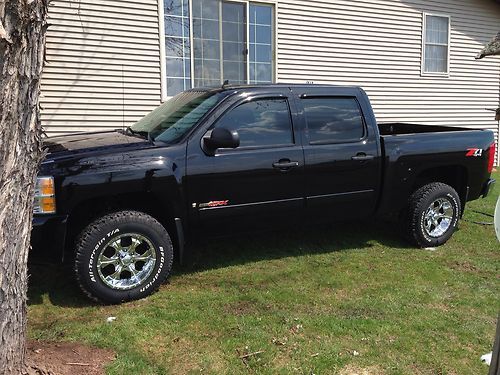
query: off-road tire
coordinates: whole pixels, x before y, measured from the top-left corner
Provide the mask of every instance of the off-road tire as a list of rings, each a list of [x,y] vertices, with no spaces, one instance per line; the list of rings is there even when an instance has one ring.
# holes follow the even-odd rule
[[[90,298],[99,302],[114,304],[143,298],[155,292],[168,276],[172,267],[173,257],[173,248],[171,238],[163,226],[154,218],[144,213],[135,211],[121,211],[108,214],[92,222],[81,232],[76,241],[76,253],[74,269],[77,281],[83,292]],[[98,272],[98,256],[105,251],[104,247],[114,238],[129,233],[138,234],[147,238],[153,246],[155,257],[154,265],[150,274],[137,286],[127,290],[121,290],[115,289],[105,283]]]
[[[408,209],[403,216],[404,220],[405,236],[412,243],[420,247],[434,247],[439,246],[447,242],[453,234],[457,227],[461,211],[461,204],[460,199],[456,191],[449,185],[437,182],[425,185],[416,190],[409,199]],[[443,199],[449,202],[453,211],[449,227],[441,234],[437,236],[431,236],[425,228],[426,216],[426,212],[431,205],[439,199]]]

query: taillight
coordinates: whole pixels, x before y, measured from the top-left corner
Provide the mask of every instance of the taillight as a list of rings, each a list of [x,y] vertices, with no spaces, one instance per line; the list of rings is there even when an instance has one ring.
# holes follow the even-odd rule
[[[494,162],[496,150],[496,144],[494,141],[490,146],[488,150],[488,173],[491,173],[493,169]]]

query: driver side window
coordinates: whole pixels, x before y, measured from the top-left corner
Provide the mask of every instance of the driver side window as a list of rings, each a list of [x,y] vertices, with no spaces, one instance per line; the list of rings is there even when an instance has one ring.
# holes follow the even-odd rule
[[[293,132],[290,112],[287,99],[275,98],[277,99],[264,99],[256,100],[241,104],[227,113],[217,122],[216,127],[222,127],[232,131],[238,131],[240,139],[240,147],[261,147],[266,146],[289,145],[294,144]]]

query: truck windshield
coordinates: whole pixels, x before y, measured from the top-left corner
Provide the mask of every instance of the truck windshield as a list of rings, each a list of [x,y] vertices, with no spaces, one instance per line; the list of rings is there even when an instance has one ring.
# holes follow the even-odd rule
[[[220,101],[222,94],[218,93],[203,91],[189,91],[178,94],[148,114],[143,118],[129,128],[135,133],[142,133],[147,134],[150,139],[170,143],[175,143],[194,127],[198,121]]]

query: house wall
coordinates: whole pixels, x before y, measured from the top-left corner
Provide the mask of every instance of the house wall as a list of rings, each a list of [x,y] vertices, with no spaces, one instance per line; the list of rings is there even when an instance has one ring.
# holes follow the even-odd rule
[[[498,137],[499,122],[494,120],[494,112],[485,110],[498,108],[500,100],[500,56],[474,60],[475,56],[490,39],[500,30],[500,4],[490,0],[444,0],[434,1],[412,0],[390,1],[364,0],[353,1],[327,0],[281,0],[279,5],[278,55],[278,81],[299,83],[304,82],[361,85],[369,94],[378,121],[398,121],[492,129]],[[448,77],[421,76],[422,30],[423,12],[451,15],[450,72]]]
[[[494,120],[494,113],[486,110],[496,108],[500,100],[500,56],[477,60],[473,58],[498,30],[500,23],[500,4],[492,0],[387,0],[383,1],[371,0],[277,0],[277,82],[305,83],[306,82],[359,85],[369,93],[378,121],[402,121],[492,129],[498,134],[499,123]],[[47,63],[42,81],[42,122],[48,134],[116,128],[133,123],[161,102],[160,71],[159,9],[158,0],[54,0],[49,10],[51,26],[47,36]],[[421,76],[422,29],[423,12],[451,15],[451,47],[450,74],[446,77]]]
[[[159,47],[158,0],[53,0],[49,8],[49,20],[50,26],[47,33],[47,61],[43,74],[41,86],[41,118],[43,127],[49,135],[72,132],[118,128],[136,121],[160,103],[160,56]]]

